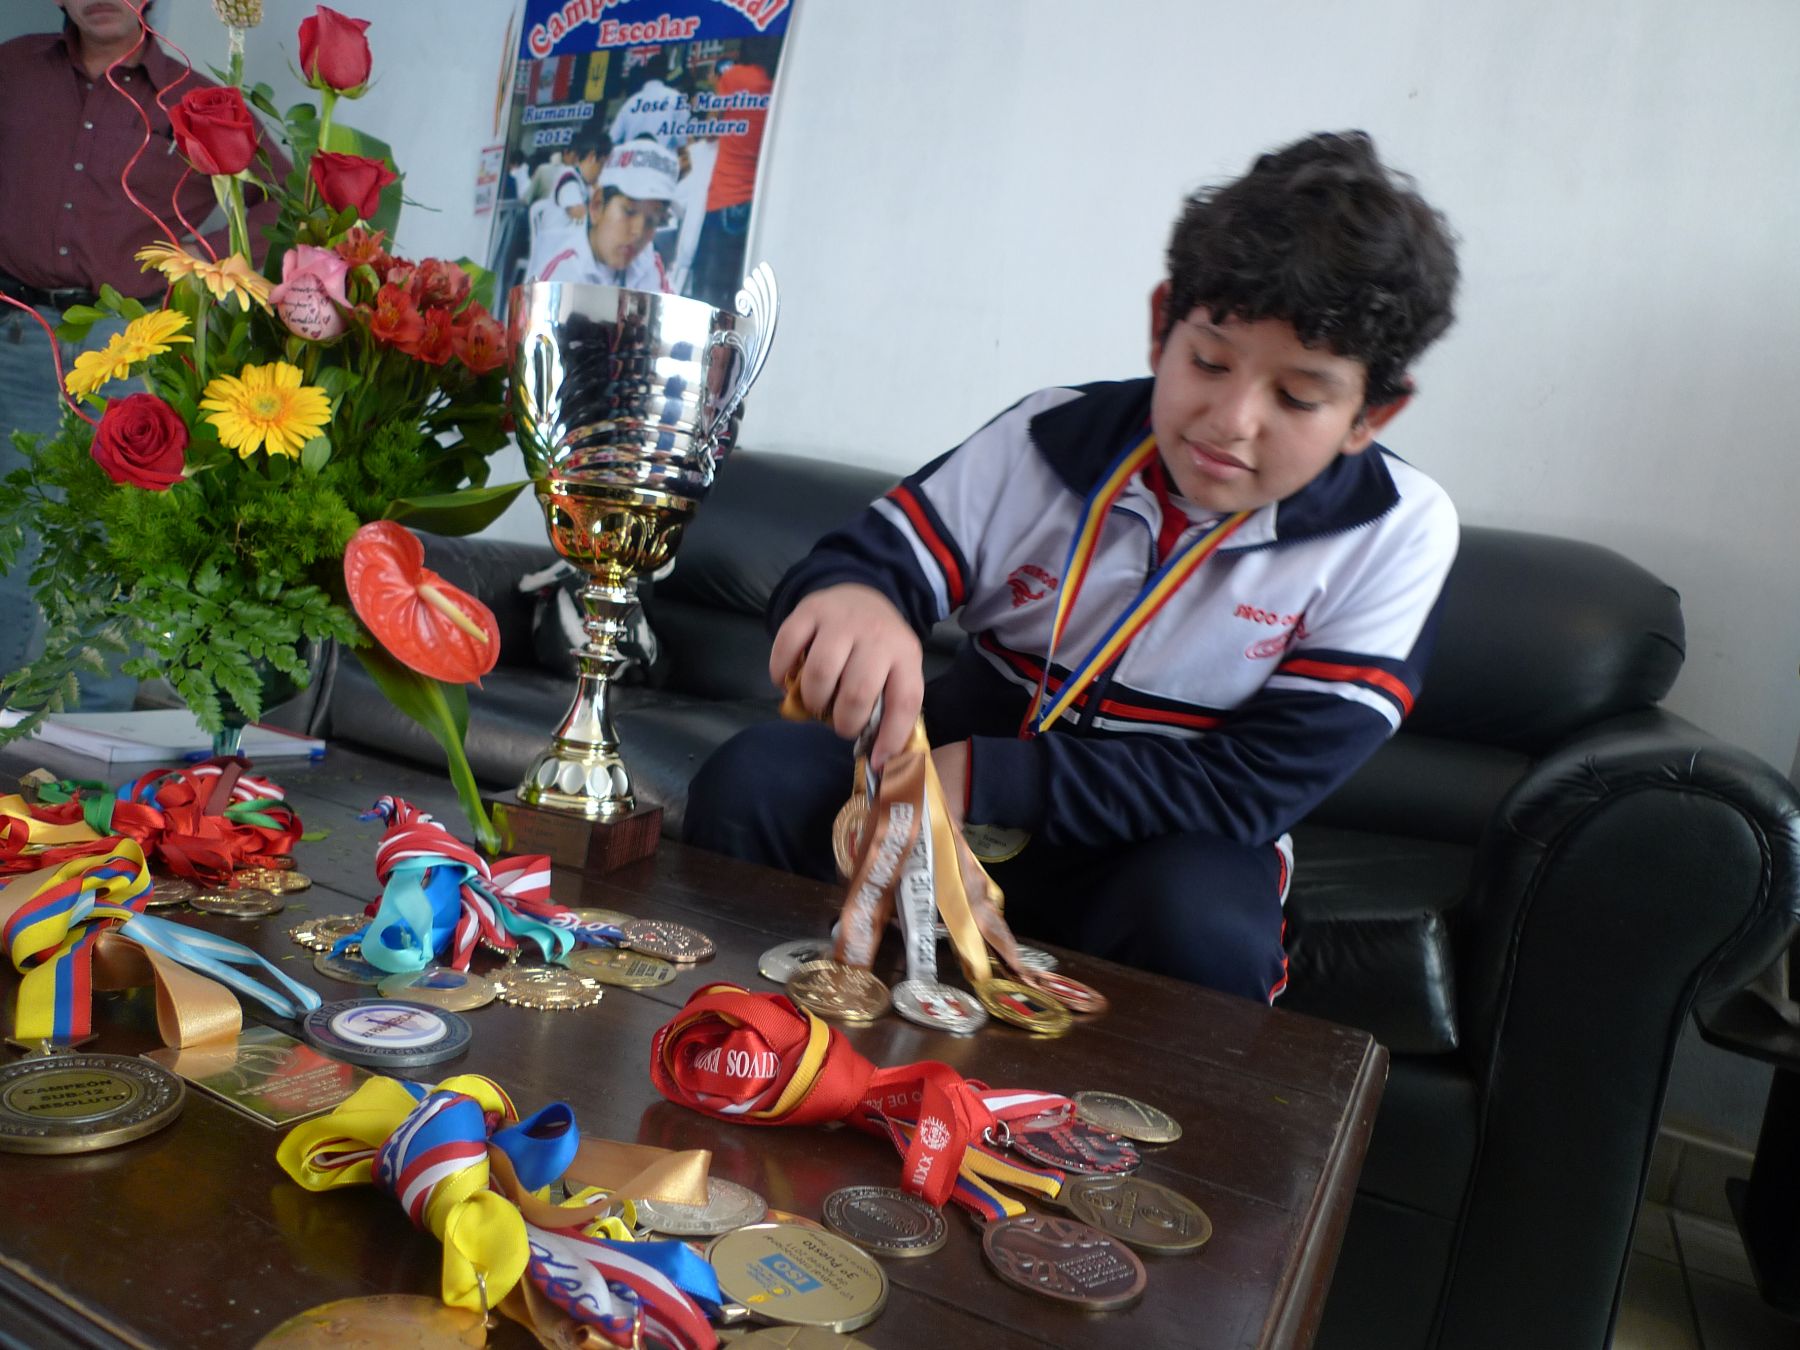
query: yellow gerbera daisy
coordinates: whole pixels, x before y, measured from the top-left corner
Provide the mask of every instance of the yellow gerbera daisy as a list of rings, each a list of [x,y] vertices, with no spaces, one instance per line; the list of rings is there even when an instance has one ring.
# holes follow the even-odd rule
[[[258,449],[297,458],[305,444],[324,429],[329,419],[330,399],[324,388],[304,385],[300,368],[280,361],[263,366],[245,366],[237,376],[221,376],[209,381],[200,406],[217,429],[222,443],[246,459]]]
[[[130,322],[123,333],[111,336],[104,348],[79,354],[64,384],[73,397],[87,397],[112,380],[125,378],[137,364],[168,351],[173,343],[192,343],[192,338],[181,333],[190,323],[186,316],[176,311],[163,310],[150,313]]]
[[[156,269],[172,282],[191,276],[198,279],[218,302],[236,298],[243,310],[247,311],[252,301],[268,311],[272,283],[260,275],[242,255],[231,254],[216,263],[203,260],[172,244],[161,243],[139,250],[135,256],[143,265],[142,270]]]

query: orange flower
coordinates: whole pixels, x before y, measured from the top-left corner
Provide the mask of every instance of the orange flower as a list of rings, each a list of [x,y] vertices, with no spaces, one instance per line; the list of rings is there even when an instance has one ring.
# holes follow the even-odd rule
[[[344,555],[345,581],[355,611],[383,647],[401,663],[428,677],[455,683],[476,682],[495,667],[500,653],[500,639],[493,613],[484,605],[423,566],[423,547],[415,536],[398,522],[382,520],[363,525],[351,538]]]
[[[508,338],[504,328],[477,302],[465,311],[455,329],[454,348],[456,356],[475,374],[485,374],[508,363],[510,358]]]
[[[424,321],[412,299],[403,288],[389,284],[380,288],[376,295],[370,319],[370,334],[378,340],[405,350],[424,333]]]

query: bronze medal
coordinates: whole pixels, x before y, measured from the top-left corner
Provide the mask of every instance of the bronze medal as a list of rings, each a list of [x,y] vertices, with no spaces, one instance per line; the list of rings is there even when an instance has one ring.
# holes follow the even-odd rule
[[[1136,1176],[1100,1176],[1071,1179],[1059,1199],[1078,1219],[1140,1250],[1161,1254],[1177,1254],[1198,1249],[1210,1239],[1214,1226],[1199,1205],[1169,1188]]]
[[[1140,1258],[1117,1239],[1073,1219],[1028,1213],[987,1225],[982,1238],[983,1253],[1000,1278],[1026,1291],[1092,1311],[1114,1310],[1128,1306],[1140,1298],[1147,1284],[1147,1272]]]
[[[625,937],[625,946],[635,951],[681,964],[689,964],[709,959],[715,954],[716,949],[712,940],[704,934],[686,925],[669,921],[634,919],[619,926]]]
[[[1077,1118],[1056,1118],[1011,1126],[1009,1146],[1016,1152],[1038,1163],[1085,1176],[1122,1174],[1136,1170],[1141,1164],[1141,1157],[1133,1144],[1120,1136],[1097,1128]]]
[[[1073,1022],[1068,1009],[1054,997],[1016,981],[998,978],[976,982],[975,993],[985,1008],[997,1018],[1042,1036],[1057,1036],[1066,1033]]]
[[[884,1186],[861,1185],[842,1188],[828,1195],[822,1204],[826,1224],[834,1231],[876,1255],[907,1257],[928,1255],[942,1248],[947,1239],[948,1226],[940,1209],[904,1191]]]
[[[803,965],[788,981],[787,990],[794,1001],[819,1016],[861,1023],[873,1021],[884,1013],[890,1004],[887,987],[869,971],[828,960],[820,960]]]

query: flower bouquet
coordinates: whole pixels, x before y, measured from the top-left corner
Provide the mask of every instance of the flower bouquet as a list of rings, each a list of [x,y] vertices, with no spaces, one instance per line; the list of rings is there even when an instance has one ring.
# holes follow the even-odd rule
[[[495,843],[461,744],[468,716],[465,685],[494,666],[499,637],[483,605],[427,572],[409,527],[444,534],[472,533],[492,522],[526,484],[487,487],[488,456],[504,445],[507,336],[485,307],[491,279],[473,264],[397,257],[387,245],[400,200],[397,176],[379,142],[334,121],[337,103],[366,89],[371,63],[364,23],[322,7],[299,30],[301,73],[322,99],[278,112],[268,85],[244,85],[239,27],[223,85],[163,91],[177,146],[194,172],[209,175],[229,226],[229,251],[220,257],[185,219],[137,256],[168,282],[161,304],[146,305],[104,286],[96,304],[67,310],[58,336],[80,341],[102,320],[123,321],[123,332],[78,357],[64,379],[66,410],[59,432],[46,439],[14,435],[27,463],[0,482],[0,570],[13,567],[29,530],[42,541],[29,577],[48,624],[42,657],[0,679],[0,703],[34,712],[0,738],[21,736],[76,695],[76,671],[102,669],[105,653],[129,652],[127,674],[164,677],[226,751],[233,731],[309,680],[311,655],[333,640],[356,652],[388,698],[438,738],[480,843]],[[279,205],[262,268],[256,267],[246,210],[247,189]],[[228,27],[259,7],[244,0],[218,0]],[[288,170],[252,109],[267,115],[287,149]]]

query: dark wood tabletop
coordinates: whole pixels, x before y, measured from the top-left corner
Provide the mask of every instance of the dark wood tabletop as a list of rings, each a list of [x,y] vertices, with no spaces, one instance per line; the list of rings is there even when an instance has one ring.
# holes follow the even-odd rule
[[[1135,1307],[1103,1315],[1075,1312],[1003,1284],[984,1264],[977,1225],[951,1205],[949,1243],[932,1256],[885,1263],[892,1291],[884,1314],[855,1335],[873,1347],[1290,1347],[1310,1344],[1329,1283],[1387,1070],[1387,1054],[1364,1033],[1061,951],[1062,969],[1106,993],[1112,1010],[1048,1041],[993,1021],[972,1038],[935,1034],[893,1016],[843,1031],[860,1053],[883,1067],[932,1058],[996,1086],[1125,1092],[1170,1112],[1185,1130],[1177,1144],[1147,1152],[1143,1174],[1193,1198],[1214,1221],[1214,1238],[1191,1256],[1147,1256],[1148,1290]],[[331,1300],[378,1292],[436,1293],[440,1247],[371,1186],[315,1195],[290,1182],[274,1160],[281,1133],[193,1091],[178,1122],[156,1134],[110,1150],[66,1156],[0,1155],[0,1345],[248,1346],[286,1317]],[[766,992],[757,957],[780,940],[825,935],[835,912],[832,888],[663,842],[654,858],[596,879],[557,873],[557,899],[689,923],[714,939],[718,956],[656,991],[609,988],[597,1007],[547,1013],[496,1003],[467,1014],[475,1036],[465,1057],[407,1074],[425,1083],[469,1071],[500,1081],[524,1112],[564,1099],[586,1135],[713,1152],[713,1174],[756,1189],[773,1207],[817,1218],[825,1195],[848,1183],[899,1184],[899,1157],[888,1144],[850,1129],[755,1129],[718,1122],[662,1100],[647,1075],[651,1035],[702,983],[723,979]],[[297,847],[298,864],[316,883],[272,918],[241,920],[176,910],[160,913],[247,943],[331,1000],[373,993],[320,976],[287,931],[308,915],[356,911],[379,893],[372,861],[383,826],[355,818],[384,792],[407,798],[459,830],[462,817],[442,776],[333,747],[322,762],[270,761],[259,769],[282,785],[314,838]],[[100,995],[92,1050],[135,1055],[158,1045],[150,992]],[[0,759],[7,781],[29,767],[114,783],[134,775],[51,749],[11,747]],[[507,1323],[493,1333],[495,1345],[531,1345],[522,1329]],[[890,941],[877,972],[896,979],[900,958]],[[11,966],[0,975],[10,1029]]]

